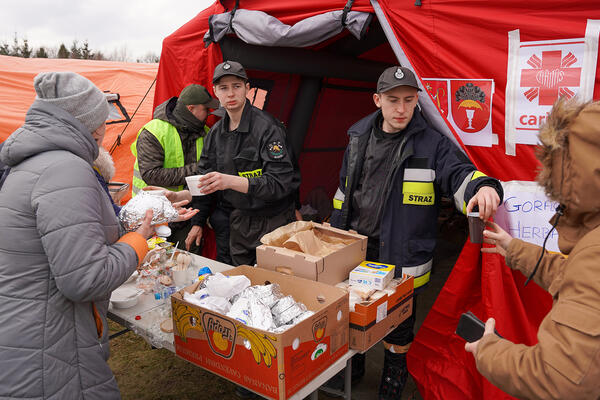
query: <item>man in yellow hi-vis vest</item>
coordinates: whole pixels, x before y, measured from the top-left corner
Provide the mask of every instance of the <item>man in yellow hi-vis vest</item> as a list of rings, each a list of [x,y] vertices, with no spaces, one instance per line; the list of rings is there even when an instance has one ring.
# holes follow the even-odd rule
[[[210,110],[219,107],[219,102],[211,96],[203,86],[196,84],[192,84],[185,87],[178,97],[173,97],[156,107],[152,120],[142,127],[135,142],[131,146],[132,153],[136,158],[133,174],[133,193],[134,197],[143,187],[150,185],[164,187],[177,191],[185,188],[185,176],[197,175],[197,162],[201,155],[204,137],[209,130],[205,123]],[[187,222],[172,224],[172,234],[169,240],[183,244],[191,225]]]

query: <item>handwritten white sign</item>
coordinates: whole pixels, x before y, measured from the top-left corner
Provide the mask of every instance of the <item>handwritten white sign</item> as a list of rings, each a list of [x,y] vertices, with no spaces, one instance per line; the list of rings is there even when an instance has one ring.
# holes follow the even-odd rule
[[[502,182],[504,193],[504,202],[499,208],[494,219],[497,223],[513,237],[542,246],[545,239],[552,227],[548,221],[555,213],[558,203],[548,199],[543,190],[536,182],[522,181]],[[546,249],[552,251],[559,251],[557,243],[558,235],[555,229],[550,235],[546,244]]]

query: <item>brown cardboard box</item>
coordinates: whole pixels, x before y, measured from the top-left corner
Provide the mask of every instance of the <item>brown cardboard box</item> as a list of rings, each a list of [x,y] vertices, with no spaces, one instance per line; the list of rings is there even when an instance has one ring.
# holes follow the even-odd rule
[[[356,241],[340,250],[323,257],[314,256],[285,248],[265,245],[261,245],[256,249],[257,259],[257,265],[261,268],[277,271],[332,285],[347,279],[350,271],[365,260],[367,245],[367,237],[352,231],[347,231],[331,227],[327,222],[323,224],[316,224],[314,229],[325,231],[330,235],[357,239]]]
[[[336,360],[348,351],[349,302],[348,295],[344,290],[320,283],[259,268],[243,266],[223,272],[224,275],[246,275],[253,285],[278,282],[282,292],[305,304],[315,314],[282,333],[278,334],[249,327],[236,320],[192,304],[183,300],[183,291],[194,292],[198,283],[172,295],[173,321],[176,354],[197,365],[271,399],[285,399],[291,396],[331,365]]]
[[[363,305],[359,303],[355,305],[355,311],[350,311],[350,348],[361,351],[366,351],[373,345],[383,339],[391,330],[395,328],[403,321],[411,315],[413,303],[412,299],[414,288],[414,278],[408,275],[404,275],[404,282],[396,287],[396,291],[391,295],[386,295],[368,305]]]

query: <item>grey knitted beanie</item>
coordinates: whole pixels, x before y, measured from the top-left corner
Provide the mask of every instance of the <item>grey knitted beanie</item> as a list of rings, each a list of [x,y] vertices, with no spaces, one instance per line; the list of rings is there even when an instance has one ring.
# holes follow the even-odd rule
[[[88,79],[76,73],[70,72],[45,72],[37,75],[34,79],[34,87],[37,94],[37,98],[61,108],[69,113],[85,126],[91,133],[101,126],[107,119],[109,112],[109,107],[105,95]]]

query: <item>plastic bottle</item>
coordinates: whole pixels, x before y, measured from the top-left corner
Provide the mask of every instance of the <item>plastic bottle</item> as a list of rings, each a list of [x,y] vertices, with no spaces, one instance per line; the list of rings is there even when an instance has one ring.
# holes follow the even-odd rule
[[[198,281],[202,281],[207,277],[210,275],[212,275],[212,272],[209,267],[203,267],[199,269],[198,274]]]

